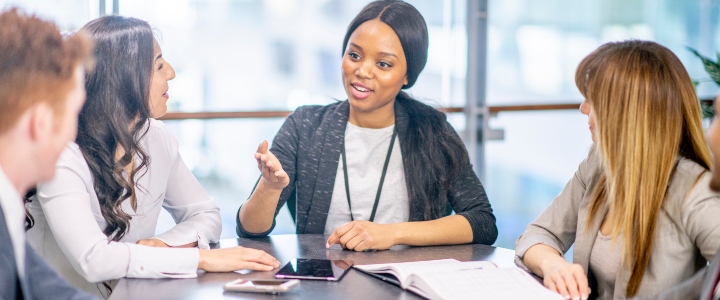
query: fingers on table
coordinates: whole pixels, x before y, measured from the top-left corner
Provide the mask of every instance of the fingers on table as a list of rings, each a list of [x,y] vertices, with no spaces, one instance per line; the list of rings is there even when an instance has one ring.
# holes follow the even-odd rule
[[[278,267],[280,263],[277,259],[265,252],[261,250],[251,249],[247,248],[243,248],[243,253],[240,258],[247,263],[254,263],[273,267]]]
[[[588,280],[581,266],[576,264],[575,266],[577,271],[573,272],[573,273],[578,284],[579,290],[580,298],[584,300],[588,298],[591,292],[589,286]]]
[[[543,281],[544,284],[546,288],[547,288],[550,290],[559,294],[560,293],[558,290],[557,286],[553,280],[549,277],[545,277]]]
[[[550,276],[544,280],[544,283],[547,288],[560,294],[566,299],[587,299],[589,293],[589,289],[586,277],[582,269],[579,265],[574,265],[570,268],[564,269]]]
[[[368,239],[363,239],[355,246],[351,249],[357,252],[364,252],[365,250],[369,250],[373,249],[372,244]]]
[[[244,270],[265,271],[269,271],[274,269],[276,267],[270,266],[272,265],[267,265],[254,262],[245,261],[241,263],[240,264],[238,269]]]
[[[580,299],[578,284],[573,273],[571,272],[564,272],[562,275],[562,279],[565,283],[566,289],[567,289],[566,293],[562,293],[566,298],[575,299]]]
[[[332,245],[339,243],[341,237],[342,237],[349,231],[353,228],[355,223],[353,222],[349,222],[339,227],[333,232],[329,238],[328,238],[326,247],[328,247],[328,248]],[[341,244],[341,246],[343,245],[345,244]]]
[[[364,234],[357,234],[351,238],[344,244],[346,249],[358,251],[362,251],[358,249],[360,245],[365,241]]]
[[[357,237],[362,234],[364,230],[360,224],[354,224],[354,226],[344,234],[340,237],[339,242],[343,248],[349,249],[353,249],[348,246],[349,242]],[[355,242],[359,243],[359,240]]]

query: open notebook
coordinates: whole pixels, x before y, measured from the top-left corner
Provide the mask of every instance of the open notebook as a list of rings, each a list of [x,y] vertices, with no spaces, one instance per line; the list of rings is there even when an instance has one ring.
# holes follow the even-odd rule
[[[429,299],[534,299],[565,300],[562,296],[548,290],[527,273],[519,268],[498,268],[495,264],[485,261],[462,262],[452,259],[401,263],[358,265],[352,267],[372,276],[398,285],[402,288]]]

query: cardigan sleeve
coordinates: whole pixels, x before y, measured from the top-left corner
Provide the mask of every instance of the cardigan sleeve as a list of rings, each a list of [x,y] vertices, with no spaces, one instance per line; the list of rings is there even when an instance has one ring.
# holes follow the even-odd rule
[[[486,193],[482,184],[474,172],[469,160],[464,162],[460,173],[453,181],[450,189],[447,193],[448,201],[456,213],[466,218],[472,227],[473,237],[472,243],[491,245],[496,241],[498,234],[498,230],[496,224],[496,220]],[[448,122],[447,126],[453,135],[460,138]]]
[[[289,184],[282,190],[275,212],[275,218],[280,210],[290,197],[295,195],[297,167],[297,158],[299,138],[299,125],[302,124],[304,107],[300,107],[294,112],[288,116],[273,140],[272,146],[270,150],[278,159],[289,178]],[[254,233],[246,231],[242,225],[239,215],[239,210],[238,210],[236,223],[237,222],[236,232],[239,237],[250,238],[262,237],[266,236],[274,229],[276,222],[274,218],[271,228],[266,231],[259,233]],[[258,182],[263,178],[259,178],[254,187],[253,192],[257,186]]]
[[[537,244],[543,244],[552,247],[561,254],[566,253],[575,241],[579,214],[579,208],[588,187],[588,183],[598,169],[600,162],[594,147],[589,153],[587,158],[582,161],[574,175],[561,192],[541,214],[537,219],[530,224],[516,242],[516,252],[515,263],[522,268],[529,271],[523,262],[523,257],[529,248]]]
[[[448,191],[448,200],[456,214],[460,215],[466,218],[472,227],[473,237],[472,243],[491,245],[496,241],[498,234],[498,230],[496,224],[496,220],[486,193],[481,183],[473,170],[471,165],[467,165],[461,173],[461,174],[455,181],[450,191]]]

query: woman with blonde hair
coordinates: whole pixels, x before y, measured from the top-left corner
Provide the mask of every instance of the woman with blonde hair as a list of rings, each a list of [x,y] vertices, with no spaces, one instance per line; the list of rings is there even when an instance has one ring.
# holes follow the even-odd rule
[[[575,81],[585,100],[580,107],[581,112],[587,115],[594,145],[566,187],[518,239],[516,246],[516,263],[544,278],[545,286],[569,299],[585,299],[589,297],[603,299],[623,299],[627,297],[651,297],[689,277],[704,266],[720,246],[720,194],[710,191],[710,155],[703,136],[700,109],[690,78],[678,58],[668,49],[654,42],[642,41],[626,41],[603,45],[586,57],[577,68]],[[562,255],[574,244],[573,263],[566,262]]]

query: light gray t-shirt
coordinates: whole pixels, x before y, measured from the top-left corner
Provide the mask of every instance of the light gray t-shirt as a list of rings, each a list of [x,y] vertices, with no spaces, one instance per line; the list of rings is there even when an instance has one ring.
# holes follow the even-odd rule
[[[594,245],[591,251],[589,268],[591,269],[596,278],[598,286],[598,299],[604,300],[617,298],[624,299],[624,295],[614,295],[614,290],[616,278],[621,269],[622,251],[622,234],[615,243],[612,240],[612,236],[606,236],[598,232]]]
[[[369,220],[376,196],[380,179],[395,125],[380,129],[364,128],[356,126],[348,122],[345,133],[345,146],[352,212],[355,220]],[[374,221],[376,223],[385,224],[409,221],[409,203],[399,138],[396,137]],[[345,187],[342,157],[340,156],[330,207],[324,232],[328,235],[341,225],[351,221]]]

